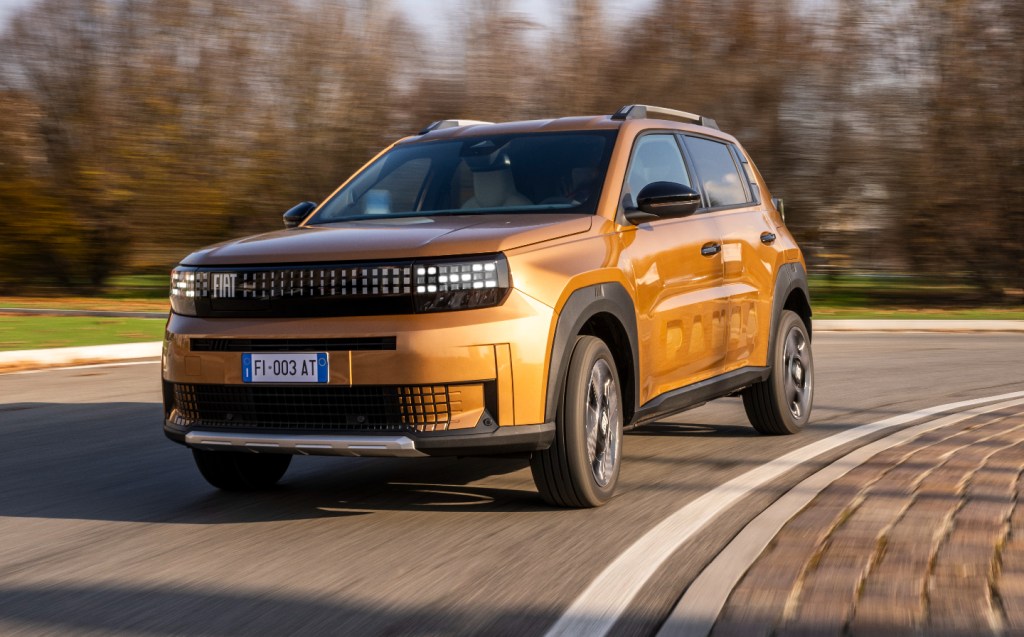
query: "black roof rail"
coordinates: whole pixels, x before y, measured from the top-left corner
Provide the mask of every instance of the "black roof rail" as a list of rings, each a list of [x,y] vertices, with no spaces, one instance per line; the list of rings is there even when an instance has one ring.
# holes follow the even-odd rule
[[[714,119],[688,112],[656,106],[637,104],[625,105],[610,117],[614,120],[622,120],[639,119],[659,116],[666,116],[696,123],[709,128],[720,130]]]
[[[447,120],[438,120],[431,123],[419,131],[418,135],[423,135],[433,131],[470,125],[493,124],[492,122],[473,120],[445,119]]]

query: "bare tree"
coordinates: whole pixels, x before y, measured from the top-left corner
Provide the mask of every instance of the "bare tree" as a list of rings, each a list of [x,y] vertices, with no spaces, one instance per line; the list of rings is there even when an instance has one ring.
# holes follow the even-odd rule
[[[1021,46],[1024,5],[1012,0],[942,0],[749,3],[741,0],[661,0],[632,21],[609,15],[603,0],[564,0],[549,26],[518,12],[512,0],[468,1],[441,38],[426,36],[408,23],[404,12],[386,0],[41,0],[17,13],[0,38],[0,214],[9,230],[0,240],[0,283],[18,281],[25,260],[45,264],[31,274],[64,285],[99,285],[118,269],[165,268],[194,245],[279,226],[278,213],[301,199],[319,199],[384,145],[433,119],[452,117],[499,120],[608,113],[626,103],[656,103],[711,115],[742,139],[777,192],[786,197],[790,222],[813,255],[840,255],[842,266],[910,271],[968,278],[990,297],[1018,298],[1024,275],[1024,129],[1024,54]],[[885,240],[905,248],[883,254],[875,248]]]

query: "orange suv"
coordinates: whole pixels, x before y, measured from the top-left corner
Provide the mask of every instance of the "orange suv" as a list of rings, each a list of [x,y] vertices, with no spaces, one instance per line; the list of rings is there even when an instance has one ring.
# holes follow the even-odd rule
[[[742,146],[707,117],[656,107],[631,104],[611,115],[502,123],[441,120],[385,149],[322,203],[302,202],[284,215],[286,229],[207,247],[191,254],[173,270],[162,370],[166,435],[191,448],[201,474],[216,487],[233,490],[268,488],[283,476],[294,454],[349,456],[528,455],[537,487],[545,501],[567,507],[600,506],[612,496],[619,475],[623,431],[723,396],[741,395],[751,424],[762,434],[794,434],[808,422],[812,401],[811,313],[803,255],[784,224],[782,212]]]

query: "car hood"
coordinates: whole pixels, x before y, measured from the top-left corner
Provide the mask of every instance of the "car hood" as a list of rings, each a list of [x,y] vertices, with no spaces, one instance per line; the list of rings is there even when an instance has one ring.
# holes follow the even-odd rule
[[[427,217],[402,217],[354,221],[308,226],[267,233],[213,245],[193,253],[181,262],[185,265],[198,266],[249,265],[398,259],[498,252],[584,232],[590,229],[594,218],[590,214],[540,214],[490,215],[462,215]]]

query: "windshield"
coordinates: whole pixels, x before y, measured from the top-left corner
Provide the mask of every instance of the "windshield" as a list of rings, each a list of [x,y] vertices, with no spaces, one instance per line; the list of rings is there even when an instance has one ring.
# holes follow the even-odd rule
[[[616,131],[559,132],[475,137],[433,142],[400,144],[374,162],[329,200],[308,223],[313,224],[389,216],[415,216],[453,214],[480,214],[524,212],[570,212],[595,214]]]

